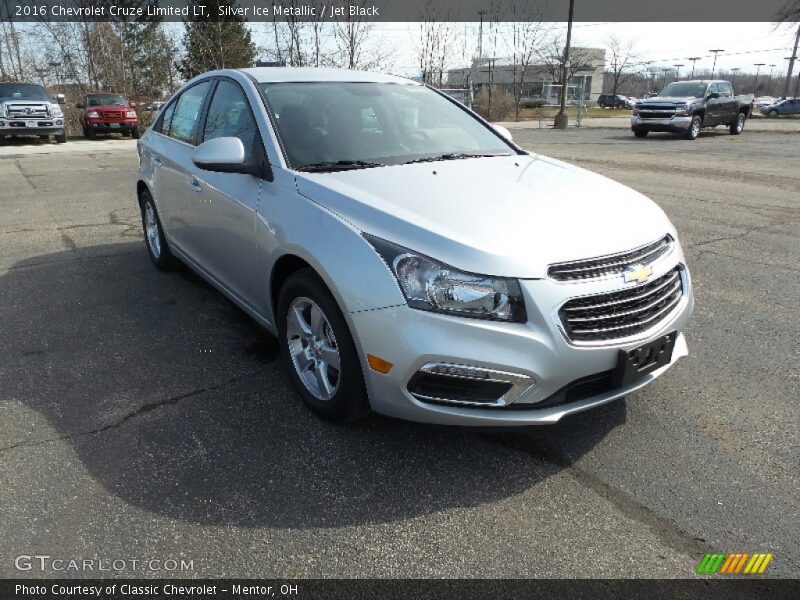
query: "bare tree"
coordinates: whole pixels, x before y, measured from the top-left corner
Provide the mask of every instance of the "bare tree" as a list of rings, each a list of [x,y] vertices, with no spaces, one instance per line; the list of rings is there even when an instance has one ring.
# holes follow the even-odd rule
[[[612,94],[617,95],[618,87],[632,77],[638,61],[638,57],[634,49],[635,43],[633,40],[624,40],[614,35],[610,35],[606,41],[609,52],[607,73],[611,76],[612,82]]]
[[[540,20],[539,10],[527,2],[523,2],[518,6],[517,0],[513,0],[511,8],[512,13],[515,17],[519,14],[522,19],[515,19],[510,25],[510,34],[507,38],[510,43],[510,54],[514,70],[512,90],[515,102],[515,120],[519,120],[521,103],[528,77],[532,75],[532,67],[544,43],[547,30]]]
[[[429,4],[421,11],[419,27],[419,44],[417,48],[417,57],[421,75],[424,82],[437,87],[442,87],[446,67],[448,63],[454,39],[454,27],[447,14],[440,11],[435,4]]]
[[[336,46],[336,50],[331,57],[334,66],[352,69],[378,70],[387,68],[391,62],[390,52],[380,42],[371,35],[373,26],[362,17],[349,13],[341,20],[337,20],[334,24],[334,38]],[[351,7],[367,8],[367,0],[358,0],[360,1],[351,3]]]
[[[545,72],[549,74],[553,82],[568,87],[569,82],[578,72],[594,70],[589,51],[584,47],[571,45],[569,63],[564,69],[564,61],[566,46],[564,38],[557,35],[541,46],[538,55]],[[565,76],[565,81],[562,81],[562,76]],[[566,89],[561,92],[566,93]]]
[[[788,23],[800,21],[800,0],[787,0],[786,4],[780,9],[777,15],[777,20],[781,23]]]

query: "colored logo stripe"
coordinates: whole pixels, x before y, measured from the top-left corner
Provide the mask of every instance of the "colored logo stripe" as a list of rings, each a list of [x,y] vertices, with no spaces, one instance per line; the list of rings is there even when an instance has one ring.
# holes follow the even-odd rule
[[[724,574],[759,574],[764,573],[773,556],[773,553],[755,553],[751,555],[750,553],[706,553],[696,571],[697,574],[713,574],[717,573]]]

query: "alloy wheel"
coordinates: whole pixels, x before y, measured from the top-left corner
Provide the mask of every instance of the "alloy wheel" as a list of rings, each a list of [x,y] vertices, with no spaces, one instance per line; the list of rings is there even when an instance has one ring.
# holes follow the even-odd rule
[[[159,259],[161,255],[160,232],[159,225],[152,202],[148,200],[144,204],[145,218],[145,233],[148,245],[155,259]]]
[[[336,393],[339,387],[341,375],[341,360],[338,347],[331,324],[319,305],[307,297],[297,297],[292,302],[286,315],[286,334],[290,358],[297,374],[305,389],[319,400],[326,401],[331,399]]]

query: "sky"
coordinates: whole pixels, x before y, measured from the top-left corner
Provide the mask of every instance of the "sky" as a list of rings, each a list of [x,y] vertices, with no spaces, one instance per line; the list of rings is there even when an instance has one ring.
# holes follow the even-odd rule
[[[615,35],[623,40],[635,40],[636,50],[644,60],[653,61],[653,68],[669,67],[683,63],[680,74],[685,75],[692,69],[688,57],[701,56],[696,65],[698,69],[710,69],[713,61],[712,48],[726,50],[718,55],[716,70],[725,70],[738,67],[741,73],[756,72],[755,63],[766,63],[761,72],[767,72],[773,63],[775,76],[786,71],[789,62],[783,58],[791,55],[796,29],[785,26],[777,28],[771,23],[580,23],[574,23],[572,44],[603,47],[609,35]],[[394,61],[392,72],[402,75],[416,75],[415,45],[418,35],[418,23],[375,23],[372,32],[393,49]],[[478,26],[475,22],[454,24],[457,36],[453,49],[454,63],[450,67],[467,66],[475,50],[470,44],[464,44],[464,38],[474,39]],[[566,33],[566,23],[552,23],[553,30]]]

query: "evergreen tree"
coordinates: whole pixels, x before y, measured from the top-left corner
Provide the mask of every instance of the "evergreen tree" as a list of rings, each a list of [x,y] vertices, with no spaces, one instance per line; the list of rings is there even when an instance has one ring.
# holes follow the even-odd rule
[[[184,78],[189,79],[201,73],[214,69],[252,67],[256,56],[256,48],[243,17],[235,16],[219,17],[219,6],[231,6],[230,0],[192,0],[190,12],[195,5],[205,5],[205,18],[199,17],[186,22],[186,30],[184,36],[185,57],[177,66]]]

